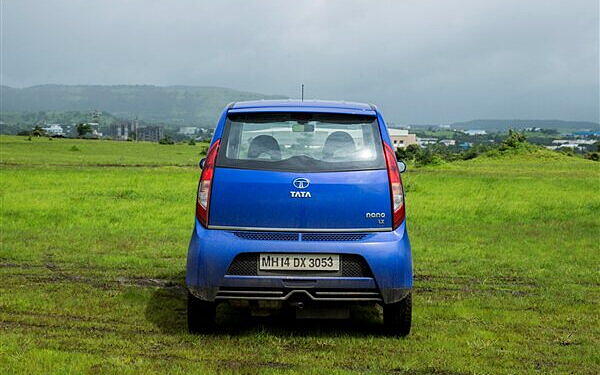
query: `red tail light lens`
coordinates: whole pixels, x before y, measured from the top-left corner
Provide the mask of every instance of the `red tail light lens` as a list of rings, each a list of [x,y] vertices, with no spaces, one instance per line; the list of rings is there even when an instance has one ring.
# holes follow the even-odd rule
[[[397,163],[396,155],[393,150],[388,144],[384,142],[384,148],[387,168],[389,180],[391,196],[393,219],[393,228],[394,230],[401,224],[405,217],[404,196],[403,187]]]
[[[211,187],[212,181],[214,174],[215,162],[220,143],[220,139],[212,144],[208,151],[205,163],[201,175],[198,187],[196,211],[196,216],[201,223],[206,227],[208,226],[208,218]]]

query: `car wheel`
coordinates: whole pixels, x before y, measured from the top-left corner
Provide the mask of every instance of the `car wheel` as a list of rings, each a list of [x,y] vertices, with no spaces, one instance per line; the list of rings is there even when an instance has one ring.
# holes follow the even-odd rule
[[[396,303],[384,305],[384,326],[387,332],[392,335],[403,337],[409,334],[411,329],[412,309],[412,295],[410,292],[404,299]]]
[[[210,332],[215,329],[216,324],[215,320],[216,316],[216,303],[212,302],[204,301],[194,296],[188,291],[187,304],[187,314],[188,332],[193,334],[206,333]]]

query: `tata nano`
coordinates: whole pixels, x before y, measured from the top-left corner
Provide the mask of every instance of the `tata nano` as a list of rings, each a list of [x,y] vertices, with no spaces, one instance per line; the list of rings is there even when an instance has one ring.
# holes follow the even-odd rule
[[[385,331],[403,337],[410,332],[411,322],[412,258],[405,220],[404,191],[400,174],[406,166],[398,161],[383,118],[375,106],[361,103],[319,101],[267,100],[232,103],[224,110],[217,125],[206,158],[199,163],[202,169],[197,192],[196,219],[188,251],[186,283],[189,292],[187,310],[189,332],[207,332],[215,328],[216,304],[225,303],[259,312],[268,308],[294,310],[297,317],[343,317],[353,304],[377,304],[382,306]]]

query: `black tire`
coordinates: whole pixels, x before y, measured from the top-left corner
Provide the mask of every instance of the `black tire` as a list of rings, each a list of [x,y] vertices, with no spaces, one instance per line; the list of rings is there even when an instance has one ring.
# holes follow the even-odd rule
[[[187,314],[188,332],[193,334],[208,333],[212,332],[216,326],[216,303],[212,302],[204,301],[194,296],[188,291],[187,304]]]
[[[412,295],[410,292],[404,299],[396,303],[388,304],[383,306],[384,314],[384,326],[387,333],[396,336],[403,337],[409,334],[411,329],[412,311]]]

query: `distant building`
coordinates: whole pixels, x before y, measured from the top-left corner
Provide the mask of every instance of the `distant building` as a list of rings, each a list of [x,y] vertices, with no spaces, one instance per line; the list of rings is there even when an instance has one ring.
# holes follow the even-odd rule
[[[600,131],[577,131],[572,133],[573,136],[578,137],[600,137]]]
[[[137,127],[137,121],[119,121],[121,122],[116,122],[110,125],[108,134],[112,139],[117,140],[121,140],[136,139]]]
[[[455,146],[456,144],[456,140],[452,139],[442,139],[444,140],[440,140],[440,143],[445,145],[446,146]]]
[[[583,150],[583,148],[581,145],[574,143],[564,143],[562,144],[550,146],[546,146],[546,148],[553,150],[555,150],[561,148],[569,148],[574,149]]]
[[[59,124],[47,124],[47,127],[43,128],[49,136],[61,136],[65,135],[64,131],[61,125]]]
[[[459,147],[460,147],[464,149],[468,149],[472,147],[473,145],[472,143],[468,142],[464,142],[459,145]]]
[[[91,130],[91,134],[90,132],[86,137],[97,138],[99,138],[103,136],[103,133],[99,131],[99,123],[95,122],[87,122],[89,123],[85,123],[90,126]],[[76,124],[74,128],[76,134]]]
[[[137,133],[137,140],[142,141],[146,141],[157,142],[164,137],[164,130],[162,126],[148,126],[144,127],[138,128]]]
[[[484,130],[475,129],[471,129],[469,130],[465,130],[464,133],[471,136],[480,135],[485,135],[488,133]]]
[[[429,145],[435,144],[439,141],[438,140],[437,138],[417,138],[417,142],[421,147],[425,147]]]
[[[573,143],[581,145],[592,145],[600,141],[594,140],[590,140],[578,139],[571,142]]]
[[[590,140],[586,139],[575,139],[573,140],[563,139],[552,140],[552,144],[557,145],[571,144],[582,145],[592,145],[599,141],[591,139]]]
[[[417,139],[415,134],[409,134],[409,131],[404,129],[399,129],[389,128],[388,131],[394,147],[396,148],[400,147],[401,148],[405,148],[410,145],[414,144],[418,144]]]
[[[197,134],[199,130],[199,128],[197,127],[180,127],[178,133],[184,135],[189,136],[193,136]]]
[[[214,132],[214,129],[212,128],[199,128],[199,131],[196,137],[194,138],[198,141],[203,141],[210,140]]]
[[[585,150],[590,148],[599,141],[592,139],[573,139],[575,140],[562,139],[552,140],[552,146],[546,146],[546,148],[554,150],[560,148],[569,148],[581,150]]]
[[[62,125],[63,130],[63,134],[66,136],[76,136],[76,134],[75,125]]]

